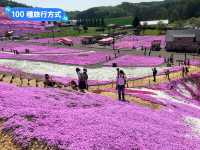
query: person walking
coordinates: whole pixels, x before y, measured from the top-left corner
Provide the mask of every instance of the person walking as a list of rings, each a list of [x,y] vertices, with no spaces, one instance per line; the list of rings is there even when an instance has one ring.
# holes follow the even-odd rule
[[[156,82],[157,70],[155,67],[152,69],[153,73],[153,79],[154,77],[153,81]]]
[[[185,66],[183,66],[182,69],[182,76],[184,79],[185,75]]]
[[[126,78],[125,74],[121,69],[119,72],[119,75],[117,75],[116,86],[117,84],[118,97],[120,101],[123,100],[121,101],[125,101],[125,90]]]
[[[165,73],[166,74],[166,78],[170,81],[170,72],[168,68]]]
[[[88,86],[89,88],[88,83],[88,78],[87,69],[84,68],[83,70],[83,74],[86,86],[87,91],[88,90]]]
[[[116,69],[117,73],[117,77],[118,77],[120,73],[120,69],[118,68]]]
[[[188,75],[189,71],[189,67],[187,66],[185,67],[185,71],[186,77]]]

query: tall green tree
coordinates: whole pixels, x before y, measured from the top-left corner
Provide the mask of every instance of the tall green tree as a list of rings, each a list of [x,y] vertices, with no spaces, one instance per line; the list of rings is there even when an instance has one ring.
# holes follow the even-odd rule
[[[140,21],[138,17],[136,16],[133,21],[132,24],[134,28],[139,28],[140,26]]]
[[[103,16],[101,19],[101,27],[105,27],[105,22]]]
[[[141,27],[140,21],[138,17],[136,16],[133,21],[132,24],[135,31],[135,34],[138,35],[140,34],[142,28]]]

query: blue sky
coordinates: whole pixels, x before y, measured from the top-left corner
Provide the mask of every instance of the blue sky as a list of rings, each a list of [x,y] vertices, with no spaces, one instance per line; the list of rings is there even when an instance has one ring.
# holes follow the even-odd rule
[[[55,8],[61,8],[68,11],[75,10],[85,10],[92,7],[99,6],[113,6],[119,4],[124,1],[129,2],[135,3],[143,1],[143,2],[154,1],[162,1],[160,0],[13,0],[21,3],[25,3],[32,6],[44,7]]]

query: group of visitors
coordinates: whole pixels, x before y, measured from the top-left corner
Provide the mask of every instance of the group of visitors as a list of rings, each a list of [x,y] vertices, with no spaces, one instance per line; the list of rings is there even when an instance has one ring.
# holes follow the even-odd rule
[[[74,90],[78,91],[85,92],[85,90],[88,90],[88,74],[87,69],[84,68],[82,71],[80,68],[76,68],[77,78],[78,76],[78,82],[77,82],[73,80],[70,83],[71,88]],[[124,71],[117,68],[116,83],[116,88],[118,95],[118,99],[121,101],[126,101],[125,98],[125,90],[127,82],[127,78],[125,73]],[[48,74],[45,74],[45,86],[52,87],[54,87],[56,83],[52,80]],[[182,71],[182,76],[184,77],[188,74],[189,70],[188,66],[183,66]],[[156,79],[158,72],[156,67],[152,68],[153,77],[153,81],[156,82]],[[165,72],[166,77],[170,82],[170,71],[168,68]]]
[[[190,66],[190,59],[188,59],[184,61],[184,65],[186,65]]]
[[[151,48],[149,49],[142,47],[141,50],[144,51],[144,56],[147,56],[147,51],[149,50],[148,56],[151,56],[152,49]]]
[[[166,77],[170,82],[170,70],[168,68],[165,72]]]
[[[189,67],[187,66],[183,66],[182,69],[182,76],[183,78],[188,75],[189,71]]]
[[[76,68],[76,72],[78,77],[78,86],[77,84],[74,80],[72,81],[71,82],[71,88],[74,90],[80,90],[81,92],[85,92],[85,90],[88,90],[88,76],[87,69],[83,69],[83,70],[82,72],[80,68]],[[116,85],[116,89],[118,92],[118,97],[120,101],[125,101],[125,93],[126,79],[126,75],[122,69],[121,71],[118,67],[117,70]]]
[[[120,54],[120,50],[118,49],[119,50],[115,50],[113,54],[114,56],[113,55],[114,58],[118,58]],[[106,56],[106,61],[111,61],[112,57],[111,56]]]
[[[12,52],[16,55],[20,54],[19,53],[19,51],[17,50],[11,50],[11,52]]]
[[[111,56],[106,56],[106,61],[110,61],[111,60]]]
[[[84,68],[82,72],[80,68],[76,68],[76,72],[78,77],[78,86],[77,86],[81,92],[85,92],[85,90],[88,90],[88,76],[87,69]],[[73,84],[71,86],[73,87],[74,86],[75,88],[75,81],[70,82]]]
[[[25,53],[28,54],[30,53],[30,50],[29,49],[25,49]]]
[[[15,54],[18,55],[19,53],[19,51],[18,50],[10,49],[10,52]],[[1,48],[2,53],[4,51],[6,50],[3,48]]]
[[[172,54],[171,53],[170,57],[166,57],[165,56],[164,61],[167,65],[169,67],[174,64],[174,55]]]

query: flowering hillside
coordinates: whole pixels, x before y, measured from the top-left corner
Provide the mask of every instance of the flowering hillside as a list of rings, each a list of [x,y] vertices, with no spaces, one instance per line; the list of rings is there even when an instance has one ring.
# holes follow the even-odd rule
[[[164,107],[159,110],[155,110],[138,106],[134,104],[118,102],[114,101],[110,98],[90,93],[84,94],[53,89],[27,88],[21,88],[1,83],[0,86],[1,91],[0,106],[0,117],[4,120],[3,131],[12,131],[14,140],[26,147],[31,140],[36,139],[49,144],[47,145],[55,146],[61,149],[71,149],[75,150],[82,149],[130,149],[151,150],[160,149],[164,150],[175,149],[198,150],[200,147],[200,142],[198,137],[193,136],[192,130],[184,120],[185,114],[173,108]]]

